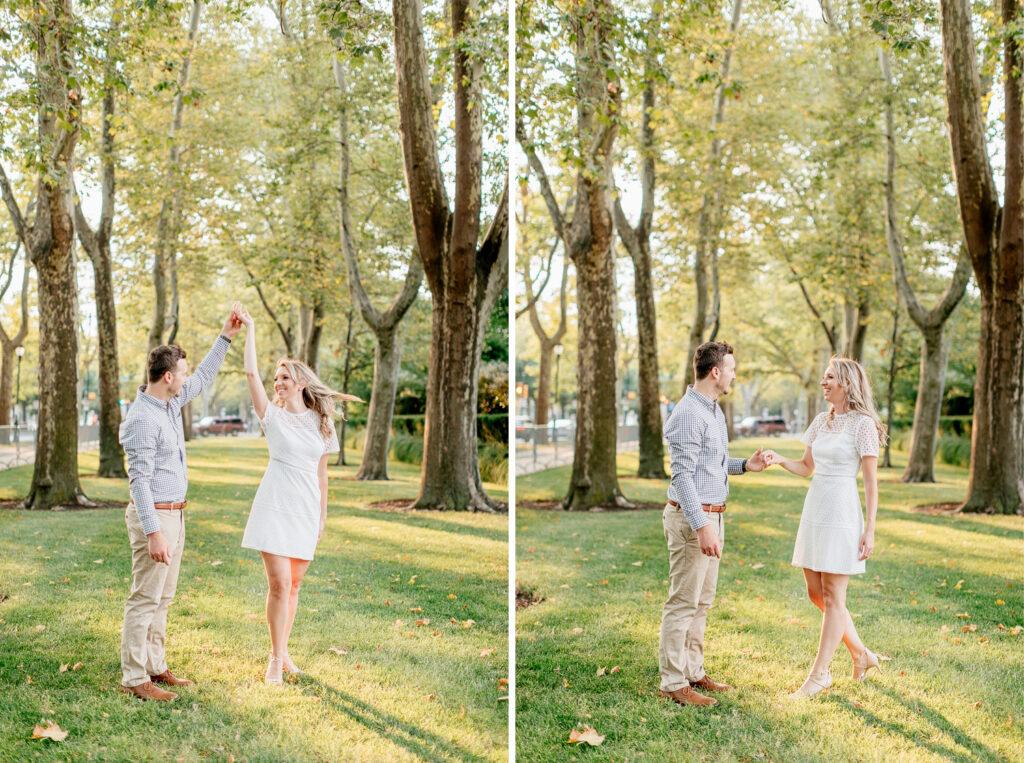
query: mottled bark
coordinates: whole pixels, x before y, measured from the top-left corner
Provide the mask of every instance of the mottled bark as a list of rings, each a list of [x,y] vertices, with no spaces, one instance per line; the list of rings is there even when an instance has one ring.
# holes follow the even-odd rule
[[[526,295],[529,305],[528,314],[531,326],[540,343],[540,358],[534,423],[540,427],[549,423],[548,410],[551,403],[552,383],[552,370],[555,348],[559,345],[567,330],[567,304],[568,262],[566,258],[563,262],[559,301],[559,324],[553,334],[548,335],[540,321],[533,289],[533,282],[528,272],[523,275]]]
[[[694,381],[693,358],[698,346],[704,342],[707,329],[710,323],[717,330],[718,315],[720,310],[720,296],[717,289],[717,269],[713,272],[715,291],[712,299],[708,292],[708,272],[717,256],[722,205],[721,186],[724,177],[723,166],[723,140],[718,134],[724,119],[725,91],[730,72],[733,50],[731,39],[722,56],[719,85],[716,90],[710,130],[712,137],[704,178],[705,188],[697,223],[697,242],[694,259],[694,276],[696,293],[693,323],[690,330],[684,375],[684,392]],[[742,8],[742,0],[733,0],[730,25],[730,34],[734,34],[739,26]],[[714,315],[709,315],[709,309],[714,306]]]
[[[422,508],[493,511],[500,507],[484,493],[479,471],[476,418],[479,367],[486,323],[497,297],[504,292],[508,279],[508,185],[507,178],[493,222],[480,244],[482,149],[481,64],[468,47],[453,47],[455,198],[451,208],[443,180],[434,125],[433,98],[424,42],[421,0],[393,0],[395,53],[401,141],[414,228],[419,255],[432,296],[431,356],[429,361],[421,489],[414,506]],[[467,0],[453,0],[450,6],[453,37],[464,35],[475,11]]]
[[[634,228],[626,218],[618,195],[614,207],[616,230],[633,263],[635,304],[637,315],[638,355],[638,428],[639,449],[638,478],[666,479],[662,429],[656,320],[650,239],[654,211],[656,176],[656,151],[652,114],[656,104],[655,81],[660,43],[661,6],[656,4],[649,21],[646,48],[640,136],[640,181],[642,194],[640,219]]]
[[[1022,114],[1021,52],[1017,36],[1005,33],[1002,40],[1005,113],[1004,208],[1000,207],[988,154],[975,43],[972,36],[971,11],[967,0],[941,0],[943,56],[953,166],[964,236],[980,294],[980,331],[968,496],[961,510],[1024,514],[1024,197],[1024,122]],[[1003,0],[1001,10],[1002,22],[1008,27],[1018,23],[1018,0]]]
[[[890,360],[887,377],[886,415],[886,441],[884,446],[882,459],[880,466],[884,468],[891,468],[891,448],[892,422],[894,413],[895,382],[897,374],[897,363],[899,312],[898,307],[892,310],[893,320],[893,326],[890,344]]]
[[[78,199],[75,204],[76,228],[79,240],[92,265],[97,316],[99,431],[100,456],[97,473],[99,477],[116,478],[127,477],[124,451],[119,441],[120,411],[120,390],[116,314],[112,273],[111,243],[115,205],[115,174],[114,135],[111,128],[115,110],[115,84],[117,52],[120,34],[120,14],[115,11],[110,26],[104,74],[100,152],[101,168],[101,213],[98,227],[94,231],[85,218]]]
[[[178,174],[182,150],[178,138],[183,122],[185,92],[189,84],[193,52],[197,36],[203,0],[193,0],[191,10],[187,38],[187,47],[181,63],[168,138],[170,145],[164,172],[164,195],[161,200],[156,232],[156,238],[152,273],[154,290],[154,313],[148,339],[149,350],[174,339],[178,327],[178,311],[176,266],[179,220],[181,207]],[[168,279],[173,287],[169,312],[168,295]],[[172,334],[170,338],[165,339],[166,332]]]

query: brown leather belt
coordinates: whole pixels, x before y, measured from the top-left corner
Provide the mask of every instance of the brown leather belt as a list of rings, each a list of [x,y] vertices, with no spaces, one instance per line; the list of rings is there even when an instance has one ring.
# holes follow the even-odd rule
[[[702,504],[701,507],[705,512],[714,513],[722,513],[726,511],[726,504],[716,505],[706,504]],[[672,500],[668,500],[668,504],[681,509],[681,506],[676,502]]]
[[[187,499],[186,501],[170,503],[153,503],[155,509],[166,510],[183,510],[187,505]]]

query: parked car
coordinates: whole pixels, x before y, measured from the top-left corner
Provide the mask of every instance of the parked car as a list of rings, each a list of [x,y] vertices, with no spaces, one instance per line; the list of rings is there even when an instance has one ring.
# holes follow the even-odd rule
[[[198,426],[198,434],[202,436],[211,435],[221,435],[236,434],[245,430],[245,425],[241,418],[237,416],[216,417],[208,416],[201,419]]]
[[[515,435],[516,440],[531,441],[532,433],[533,421],[526,417],[516,416]]]
[[[736,433],[741,436],[768,436],[780,434],[788,432],[788,428],[784,418],[780,417],[745,417],[736,428]]]

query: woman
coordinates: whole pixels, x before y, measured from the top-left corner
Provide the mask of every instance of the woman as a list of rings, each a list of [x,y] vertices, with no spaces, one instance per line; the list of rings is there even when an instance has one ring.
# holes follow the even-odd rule
[[[797,699],[811,697],[832,685],[829,664],[841,638],[853,659],[853,678],[862,681],[871,667],[879,669],[878,657],[865,647],[858,635],[845,603],[849,575],[865,573],[865,560],[872,555],[877,508],[877,459],[880,442],[885,440],[884,430],[874,407],[870,386],[864,368],[854,360],[832,357],[821,384],[830,409],[814,418],[801,440],[807,446],[801,460],[787,459],[769,450],[765,455],[767,464],[777,464],[796,475],[806,477],[814,475],[806,496],[791,564],[803,568],[808,596],[824,614],[817,655],[806,682],[790,697]],[[856,476],[862,468],[868,520],[863,520]]]
[[[329,454],[340,450],[333,422],[335,400],[360,400],[328,388],[307,365],[287,358],[279,361],[274,378],[275,400],[269,401],[258,372],[254,320],[237,302],[235,308],[247,330],[244,358],[244,367],[254,407],[266,436],[270,460],[254,500],[241,545],[261,552],[268,580],[266,614],[272,648],[265,678],[268,684],[282,684],[282,672],[301,674],[288,654],[288,641],[296,611],[299,588],[325,528],[327,505],[327,462]]]

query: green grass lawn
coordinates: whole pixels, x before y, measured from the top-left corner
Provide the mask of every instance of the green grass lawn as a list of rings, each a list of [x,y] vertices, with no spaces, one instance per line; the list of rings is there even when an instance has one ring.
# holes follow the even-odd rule
[[[852,681],[850,656],[841,645],[831,666],[836,681],[828,694],[800,704],[786,697],[802,682],[814,657],[821,617],[805,594],[802,573],[788,564],[808,482],[780,470],[732,478],[725,543],[716,604],[709,616],[706,638],[707,672],[737,687],[712,708],[684,708],[658,697],[657,646],[668,568],[660,511],[579,513],[517,509],[517,583],[545,600],[517,613],[517,751],[520,761],[599,760],[696,760],[855,761],[1024,760],[1024,634],[1013,628],[1024,623],[1021,589],[1024,519],[1018,516],[935,516],[911,510],[915,506],[963,499],[967,470],[938,465],[936,485],[900,484],[903,455],[895,454],[896,470],[881,470],[876,549],[865,574],[852,579],[847,603],[867,647],[893,658],[863,684]],[[517,479],[518,500],[549,500],[563,496],[571,468],[564,467]],[[634,479],[636,455],[619,457],[619,479],[626,497],[663,505],[667,482]],[[747,440],[732,444],[733,456],[747,456],[760,444],[796,457],[804,447],[795,440]],[[569,731],[585,723],[607,737],[600,748],[566,744]]]
[[[171,669],[198,682],[172,703],[144,703],[118,692],[120,628],[130,579],[130,561],[123,507],[63,513],[0,510],[0,760],[370,761],[383,760],[498,761],[507,760],[507,637],[508,516],[436,512],[388,512],[366,507],[371,502],[417,496],[420,469],[393,463],[388,484],[352,481],[357,466],[330,467],[328,528],[305,580],[290,644],[291,655],[309,674],[275,689],[262,683],[270,643],[264,620],[265,577],[259,554],[239,546],[250,503],[268,460],[262,439],[203,439],[188,445],[190,483],[186,546],[176,599],[170,610],[167,652]],[[91,498],[126,502],[127,482],[86,477],[96,468],[96,453],[81,457],[84,489]],[[26,494],[30,479],[30,466],[0,473],[0,500]],[[42,719],[50,719],[70,733],[64,742],[28,739]],[[501,487],[486,485],[491,495],[506,500]]]

